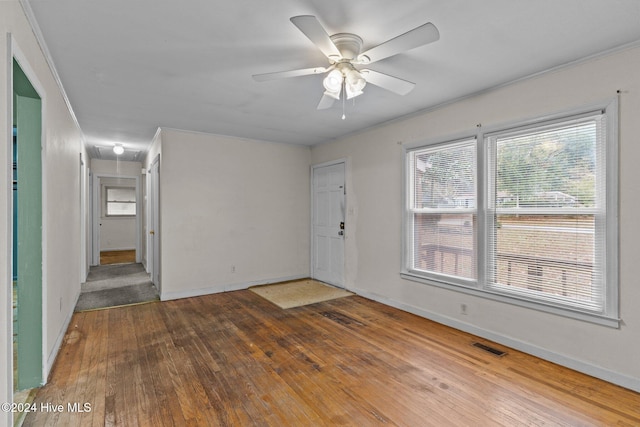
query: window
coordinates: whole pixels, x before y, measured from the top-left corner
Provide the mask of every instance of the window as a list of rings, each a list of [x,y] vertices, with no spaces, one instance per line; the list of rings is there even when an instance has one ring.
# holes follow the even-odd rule
[[[406,154],[407,179],[405,227],[406,237],[403,276],[492,298],[614,326],[618,325],[616,249],[617,245],[616,202],[617,186],[617,153],[615,104],[604,109],[557,119],[477,133],[476,138],[410,148]]]
[[[107,216],[136,216],[136,197],[135,188],[113,187],[106,187],[106,212]]]
[[[476,144],[475,139],[422,148],[409,153],[411,192],[409,205],[412,227],[412,244],[411,269],[428,275],[439,276],[444,280],[462,281],[476,277],[476,198]]]

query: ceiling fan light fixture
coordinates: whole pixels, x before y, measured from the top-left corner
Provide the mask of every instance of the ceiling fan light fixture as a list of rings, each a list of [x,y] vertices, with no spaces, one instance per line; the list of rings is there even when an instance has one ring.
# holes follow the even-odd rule
[[[346,77],[347,83],[355,89],[359,91],[363,90],[366,84],[366,80],[359,71],[353,69],[348,72]]]
[[[357,69],[351,69],[346,72],[345,77],[345,88],[347,95],[347,100],[355,97],[361,95],[366,84],[366,81],[362,75]]]
[[[326,76],[323,81],[323,85],[327,91],[332,93],[339,92],[341,90],[343,79],[342,73],[339,70],[335,69],[330,72]]]
[[[358,91],[351,89],[348,85],[346,88],[346,97],[347,99],[351,99],[363,94],[363,91]]]
[[[113,151],[116,155],[120,155],[124,153],[124,148],[121,144],[117,144],[113,147]]]
[[[334,92],[333,92],[326,90],[324,93],[324,95],[326,95],[337,100],[341,99],[340,98],[340,91]]]

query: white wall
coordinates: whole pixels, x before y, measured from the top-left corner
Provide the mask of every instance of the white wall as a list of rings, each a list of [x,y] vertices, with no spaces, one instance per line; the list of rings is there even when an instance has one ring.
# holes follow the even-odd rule
[[[309,192],[309,169],[310,149],[305,147],[162,129],[162,158],[160,180],[162,258],[161,263],[162,300],[241,288],[256,284],[309,276]]]
[[[345,157],[349,159],[347,182],[348,212],[346,250],[346,286],[357,292],[439,321],[507,344],[640,391],[640,288],[637,277],[640,257],[636,242],[640,239],[640,223],[637,219],[640,205],[637,189],[640,154],[640,47],[550,72],[347,138],[312,147],[312,164]],[[617,90],[621,90],[620,103],[620,285],[622,326],[618,329],[570,319],[401,279],[402,145],[423,140],[444,139],[474,129],[478,123],[488,126],[538,117],[614,98]],[[463,302],[468,308],[468,316],[460,315],[459,308]]]
[[[0,151],[0,176],[9,177],[11,133],[10,110],[11,95],[7,93],[11,66],[11,54],[8,50],[8,32],[23,60],[21,66],[43,98],[43,124],[44,146],[42,155],[43,167],[43,236],[44,244],[43,287],[43,333],[45,369],[45,378],[57,352],[80,291],[81,252],[80,237],[80,181],[79,154],[83,152],[83,158],[87,158],[81,133],[68,109],[19,3],[12,1],[0,3],[0,137],[3,147]],[[9,186],[3,184],[0,188],[0,198],[4,207],[0,211],[0,290],[0,402],[10,402],[12,398],[11,286],[10,275],[10,201]],[[11,414],[0,412],[0,425],[10,425]]]

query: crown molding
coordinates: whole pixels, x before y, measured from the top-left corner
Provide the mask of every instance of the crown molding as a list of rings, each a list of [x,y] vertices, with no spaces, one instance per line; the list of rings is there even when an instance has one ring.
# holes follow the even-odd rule
[[[86,150],[86,139],[75,114],[65,90],[52,57],[46,43],[34,13],[28,0],[18,0],[21,6],[38,44],[61,94],[73,121],[81,135]]]

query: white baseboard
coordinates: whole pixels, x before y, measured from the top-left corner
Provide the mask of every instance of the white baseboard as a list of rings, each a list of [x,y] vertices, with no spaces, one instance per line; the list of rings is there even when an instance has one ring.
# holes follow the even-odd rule
[[[65,335],[67,331],[80,295],[80,289],[78,289],[78,292],[73,300],[75,302],[71,305],[71,309],[67,316],[59,333],[54,344],[54,346],[47,359],[45,375],[42,381],[46,384],[48,381],[48,377],[62,344]]]
[[[537,346],[492,332],[458,320],[444,316],[370,292],[357,288],[348,290],[364,297],[434,321],[506,346],[540,358],[609,382],[640,393],[640,379],[621,374],[604,368],[571,358]]]
[[[217,285],[212,287],[189,290],[174,292],[169,292],[161,291],[160,300],[165,301],[200,296],[224,292],[246,289],[253,286],[263,285],[307,278],[309,275],[297,275],[295,276],[289,276],[256,281],[225,284]]]

